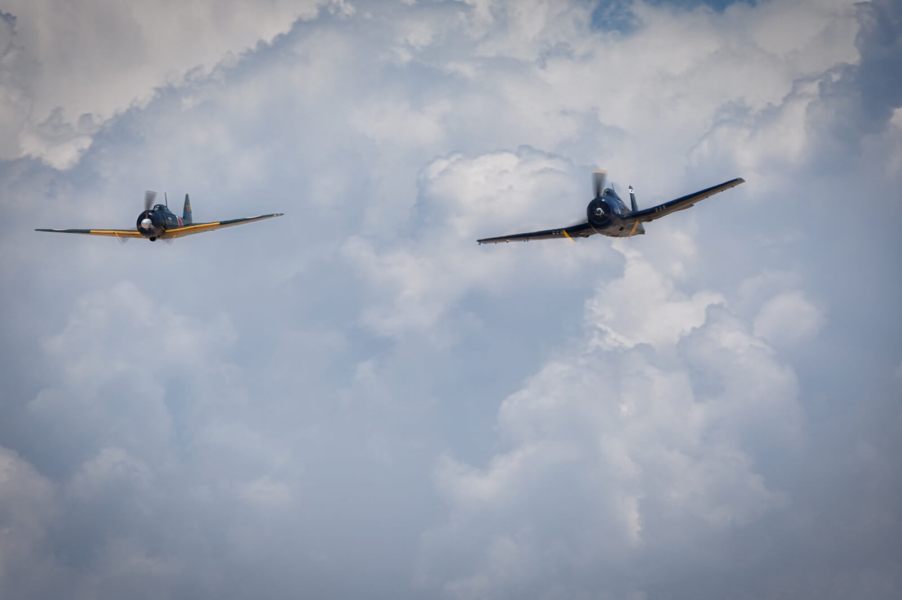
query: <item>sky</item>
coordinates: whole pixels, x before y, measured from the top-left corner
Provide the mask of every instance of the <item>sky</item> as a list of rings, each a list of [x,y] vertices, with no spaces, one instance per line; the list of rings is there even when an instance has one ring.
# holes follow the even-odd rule
[[[287,1],[211,0],[143,2],[7,0],[0,9],[0,555],[0,597],[5,599],[186,598],[444,598],[448,599],[899,598],[902,591],[902,341],[902,235],[902,5],[891,0],[642,1],[526,0]],[[748,183],[647,226],[645,237],[477,246],[480,237],[569,225],[584,217],[595,167],[605,167],[618,190],[633,184],[642,208],[739,176]],[[279,219],[166,243],[35,233],[35,227],[131,227],[147,189],[191,198],[196,221],[285,212]]]

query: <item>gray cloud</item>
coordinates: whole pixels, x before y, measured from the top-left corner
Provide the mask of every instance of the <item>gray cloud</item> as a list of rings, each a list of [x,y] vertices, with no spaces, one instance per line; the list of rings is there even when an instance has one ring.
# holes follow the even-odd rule
[[[81,2],[77,8],[43,0],[12,0],[5,5],[2,41],[4,72],[0,85],[0,134],[4,139],[2,159],[34,156],[58,167],[70,167],[90,144],[97,126],[131,107],[146,104],[158,88],[203,76],[221,63],[235,62],[237,56],[261,42],[266,42],[289,29],[294,19],[314,18],[320,9],[341,9],[341,2],[271,2],[264,6],[241,0],[226,2],[138,4],[120,6],[100,1]]]
[[[541,597],[641,596],[650,580],[669,577],[666,567],[655,565],[653,577],[637,576],[626,565],[659,554],[680,555],[688,568],[711,558],[697,547],[702,539],[708,547],[725,544],[724,537],[786,507],[786,493],[771,488],[755,463],[765,439],[769,450],[790,450],[799,437],[800,415],[796,374],[778,362],[771,347],[749,334],[748,327],[725,310],[713,308],[696,315],[683,309],[685,301],[676,290],[648,295],[648,279],[662,279],[652,266],[630,252],[624,277],[603,285],[586,306],[585,339],[549,363],[500,406],[498,431],[506,449],[484,469],[472,469],[450,460],[439,467],[437,478],[451,507],[452,521],[427,537],[430,562],[453,597],[494,597],[507,594],[510,585],[520,585]],[[617,332],[642,326],[648,314],[667,314],[669,320],[683,323],[678,335],[633,340]],[[620,314],[597,310],[599,306],[625,306],[622,294],[641,302],[640,309]],[[453,554],[458,545],[482,549],[476,554]]]
[[[37,123],[89,142],[62,171],[53,160],[21,158],[0,162],[5,226],[0,241],[3,316],[0,417],[0,530],[0,594],[3,598],[210,597],[809,597],[896,597],[899,589],[899,408],[898,241],[900,164],[898,98],[876,84],[898,55],[891,34],[893,7],[879,2],[854,10],[842,2],[736,4],[721,11],[633,3],[634,30],[593,30],[591,5],[529,2],[334,4],[297,22],[294,5],[274,5],[272,14],[246,30],[240,9],[194,55],[180,43],[150,61],[162,21],[147,22],[145,50],[121,58],[146,67],[141,85],[101,106],[87,89],[61,86],[31,121],[10,111],[10,149]],[[483,248],[473,242],[481,235],[568,223],[581,217],[594,164],[608,166],[616,185],[635,184],[643,206],[740,174],[748,184],[657,224],[641,239]],[[35,234],[35,226],[128,225],[146,188],[191,193],[197,219],[285,210],[283,219],[163,244]],[[41,80],[23,58],[42,56],[19,15],[4,21],[3,105],[34,111]],[[836,167],[844,122],[861,150]],[[97,74],[99,89],[119,90],[116,66]],[[76,43],[67,76],[94,53]]]
[[[899,69],[902,56],[900,49],[899,33],[902,29],[902,11],[898,4],[882,0],[858,5],[860,28],[856,42],[861,57],[858,65],[846,69],[834,85],[827,85],[823,92],[830,100],[850,103],[843,112],[844,118],[851,119],[846,140],[880,131],[890,119],[894,110],[902,105],[902,86],[897,79],[886,75]]]

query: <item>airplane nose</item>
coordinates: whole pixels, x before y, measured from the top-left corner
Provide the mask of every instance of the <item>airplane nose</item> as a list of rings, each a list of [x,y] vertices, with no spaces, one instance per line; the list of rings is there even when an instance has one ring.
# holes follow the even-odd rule
[[[140,223],[140,227],[143,229],[147,230],[151,229],[153,224],[150,218],[144,218]]]

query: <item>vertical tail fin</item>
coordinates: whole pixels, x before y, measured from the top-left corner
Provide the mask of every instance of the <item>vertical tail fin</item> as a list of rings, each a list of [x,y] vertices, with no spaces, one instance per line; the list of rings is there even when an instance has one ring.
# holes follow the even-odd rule
[[[189,196],[186,192],[184,203],[183,214],[182,219],[184,224],[188,225],[192,223],[192,211]]]

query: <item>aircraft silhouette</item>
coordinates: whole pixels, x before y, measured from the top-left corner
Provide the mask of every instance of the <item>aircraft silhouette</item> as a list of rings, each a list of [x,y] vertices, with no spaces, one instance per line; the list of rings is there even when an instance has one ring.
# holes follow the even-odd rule
[[[478,243],[483,244],[558,238],[567,238],[571,239],[599,234],[614,237],[628,237],[646,233],[643,224],[675,212],[689,208],[696,203],[713,195],[744,183],[744,179],[736,178],[644,210],[638,210],[635,195],[631,185],[629,188],[631,208],[627,208],[614,189],[606,186],[606,171],[599,170],[593,173],[594,198],[588,203],[586,221],[567,227],[479,239]]]
[[[145,191],[144,209],[138,216],[135,229],[48,229],[40,228],[34,230],[42,232],[73,233],[114,237],[123,239],[136,238],[144,238],[154,241],[158,239],[171,239],[257,221],[284,215],[282,213],[274,213],[245,218],[199,223],[193,223],[189,194],[185,195],[182,217],[178,217],[168,208],[168,204],[154,204],[156,197],[156,191]]]

